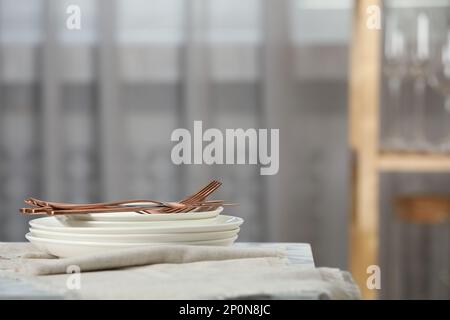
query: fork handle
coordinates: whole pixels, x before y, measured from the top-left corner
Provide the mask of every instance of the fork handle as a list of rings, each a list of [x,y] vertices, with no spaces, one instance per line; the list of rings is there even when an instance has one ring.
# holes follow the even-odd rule
[[[25,200],[25,203],[41,207],[51,207],[55,209],[63,209],[61,210],[70,209],[92,209],[117,206],[124,206],[128,204],[137,203],[141,203],[152,204],[174,208],[179,208],[184,207],[184,204],[175,202],[166,202],[154,200],[146,200],[136,199],[119,201],[87,204],[81,204],[61,203],[45,201],[33,198],[28,198],[30,199]]]

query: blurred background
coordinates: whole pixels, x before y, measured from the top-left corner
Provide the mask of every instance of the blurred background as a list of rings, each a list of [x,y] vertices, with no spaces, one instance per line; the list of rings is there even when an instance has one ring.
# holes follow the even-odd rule
[[[218,197],[241,204],[226,211],[246,219],[238,241],[282,241],[311,243],[317,265],[349,269],[349,236],[352,189],[351,169],[354,158],[349,146],[349,64],[352,41],[352,18],[356,0],[81,0],[0,0],[0,211],[0,241],[24,241],[28,219],[17,213],[24,199],[31,196],[57,201],[84,202],[129,198],[178,199],[215,178],[224,182]],[[380,149],[446,155],[450,133],[450,87],[450,2],[437,1],[383,1],[383,24],[381,40]],[[379,261],[382,272],[381,298],[449,298],[450,244],[448,219],[432,223],[420,223],[397,215],[392,204],[399,194],[445,194],[450,186],[450,175],[433,169],[431,173],[402,170],[380,173]],[[204,128],[280,128],[280,170],[276,176],[260,176],[259,167],[247,165],[173,165],[170,158],[172,130],[181,127],[191,129],[195,120],[202,120]],[[74,4],[81,8],[81,30],[70,30],[66,27],[67,7]]]

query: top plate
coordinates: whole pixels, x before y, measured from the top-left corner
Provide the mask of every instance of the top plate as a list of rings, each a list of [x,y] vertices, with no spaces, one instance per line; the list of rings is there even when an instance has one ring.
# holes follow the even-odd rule
[[[57,232],[69,233],[112,234],[133,234],[142,233],[146,234],[155,233],[172,233],[195,232],[211,232],[231,230],[238,228],[243,223],[243,219],[236,217],[223,215],[219,215],[218,217],[210,219],[203,219],[187,221],[157,222],[116,222],[74,221],[69,225],[65,224],[54,217],[46,217],[30,220],[29,224],[32,228]]]
[[[191,220],[212,218],[216,217],[223,211],[223,207],[220,207],[215,210],[209,211],[180,213],[164,214],[141,214],[134,212],[101,213],[79,214],[75,214],[60,216],[58,216],[59,219],[68,220],[98,221],[164,221],[187,220]]]

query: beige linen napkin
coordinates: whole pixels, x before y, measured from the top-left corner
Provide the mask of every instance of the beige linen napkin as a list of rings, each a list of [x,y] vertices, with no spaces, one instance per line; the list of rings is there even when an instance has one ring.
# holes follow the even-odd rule
[[[281,250],[255,248],[244,248],[201,246],[173,245],[139,247],[113,250],[69,258],[57,258],[41,252],[34,248],[32,244],[26,243],[0,243],[0,270],[12,270],[21,274],[34,275],[42,275],[67,273],[69,266],[77,266],[84,272],[88,271],[105,270],[136,266],[166,263],[171,263],[175,264],[202,261],[224,260],[250,258],[273,257],[284,259],[286,254]]]
[[[317,268],[289,265],[283,251],[254,248],[179,246],[165,246],[118,250],[80,257],[59,259],[43,255],[27,244],[0,244],[0,276],[11,276],[27,281],[36,287],[67,298],[88,299],[234,299],[238,298],[297,299],[360,299],[359,290],[348,273],[329,268]],[[77,266],[82,273],[66,274],[70,266]]]
[[[50,289],[54,292],[60,292],[70,298],[93,299],[244,299],[356,299],[360,298],[359,291],[355,284],[338,269],[305,267],[299,266],[288,266],[279,258],[252,258],[248,259],[197,262],[182,264],[160,264],[97,272],[88,272],[77,275],[55,275],[39,276],[38,280],[44,285],[39,287]],[[68,284],[72,284],[79,282],[79,288],[68,289]]]

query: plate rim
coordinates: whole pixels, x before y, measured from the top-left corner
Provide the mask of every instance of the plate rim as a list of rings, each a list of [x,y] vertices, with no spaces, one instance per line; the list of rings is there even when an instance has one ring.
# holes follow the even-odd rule
[[[80,215],[82,214],[76,214],[64,216],[67,220],[82,221],[110,222],[123,222],[128,221],[125,219],[133,220],[129,222],[148,221],[148,222],[167,221],[192,220],[198,220],[216,217],[224,210],[223,205],[214,210],[208,211],[201,211],[191,212],[172,214],[150,214],[146,215],[128,211],[113,213],[91,213]],[[198,216],[202,214],[205,215],[195,218],[193,216]],[[179,218],[180,217],[188,217],[187,219]],[[126,214],[125,215],[132,214],[128,216],[120,216]],[[158,219],[162,217],[169,219]],[[118,218],[111,218],[115,216]],[[148,219],[142,217],[149,217]],[[169,217],[175,217],[173,218],[167,218]],[[105,219],[99,218],[104,217]],[[155,217],[154,219],[150,217]],[[85,217],[87,218],[80,218]]]
[[[31,243],[33,243],[33,239],[38,242],[46,242],[51,244],[64,245],[71,245],[93,247],[91,246],[118,247],[148,246],[159,245],[183,245],[198,244],[200,245],[206,243],[220,241],[231,240],[235,241],[238,237],[238,235],[236,235],[229,237],[211,240],[192,241],[168,243],[107,243],[87,241],[76,241],[64,240],[41,238],[32,236],[29,231],[24,237]]]
[[[218,215],[216,219],[222,219],[235,220],[231,222],[224,221],[216,224],[209,224],[170,226],[136,226],[124,227],[126,226],[118,227],[88,227],[90,226],[82,227],[60,226],[41,226],[38,221],[46,221],[57,218],[53,217],[47,217],[37,218],[29,221],[29,225],[34,228],[39,229],[72,233],[86,233],[91,234],[97,232],[95,231],[105,234],[114,234],[114,232],[139,231],[145,232],[154,231],[161,231],[158,233],[172,233],[195,232],[202,232],[201,230],[213,228],[214,229],[206,232],[220,231],[224,226],[231,225],[235,225],[235,228],[239,227],[244,223],[244,219],[240,217],[225,215]],[[215,229],[219,227],[219,231]],[[185,231],[190,230],[192,231]]]
[[[102,233],[104,234],[86,233],[66,233],[46,230],[42,229],[30,228],[28,233],[32,234],[33,232],[42,233],[52,234],[56,236],[66,237],[73,236],[77,238],[88,237],[86,236],[93,237],[100,239],[106,239],[110,237],[116,237],[119,239],[121,238],[125,240],[126,239],[143,236],[142,237],[156,238],[168,236],[183,235],[190,234],[194,235],[196,234],[211,235],[228,233],[235,232],[237,235],[240,231],[240,227],[238,227],[233,229],[227,230],[212,231],[200,232],[172,233],[146,233],[124,234],[110,234]],[[38,239],[42,236],[37,235]],[[44,234],[43,237],[47,239]],[[49,239],[55,239],[53,238],[47,238]],[[115,241],[114,239],[110,241]]]

